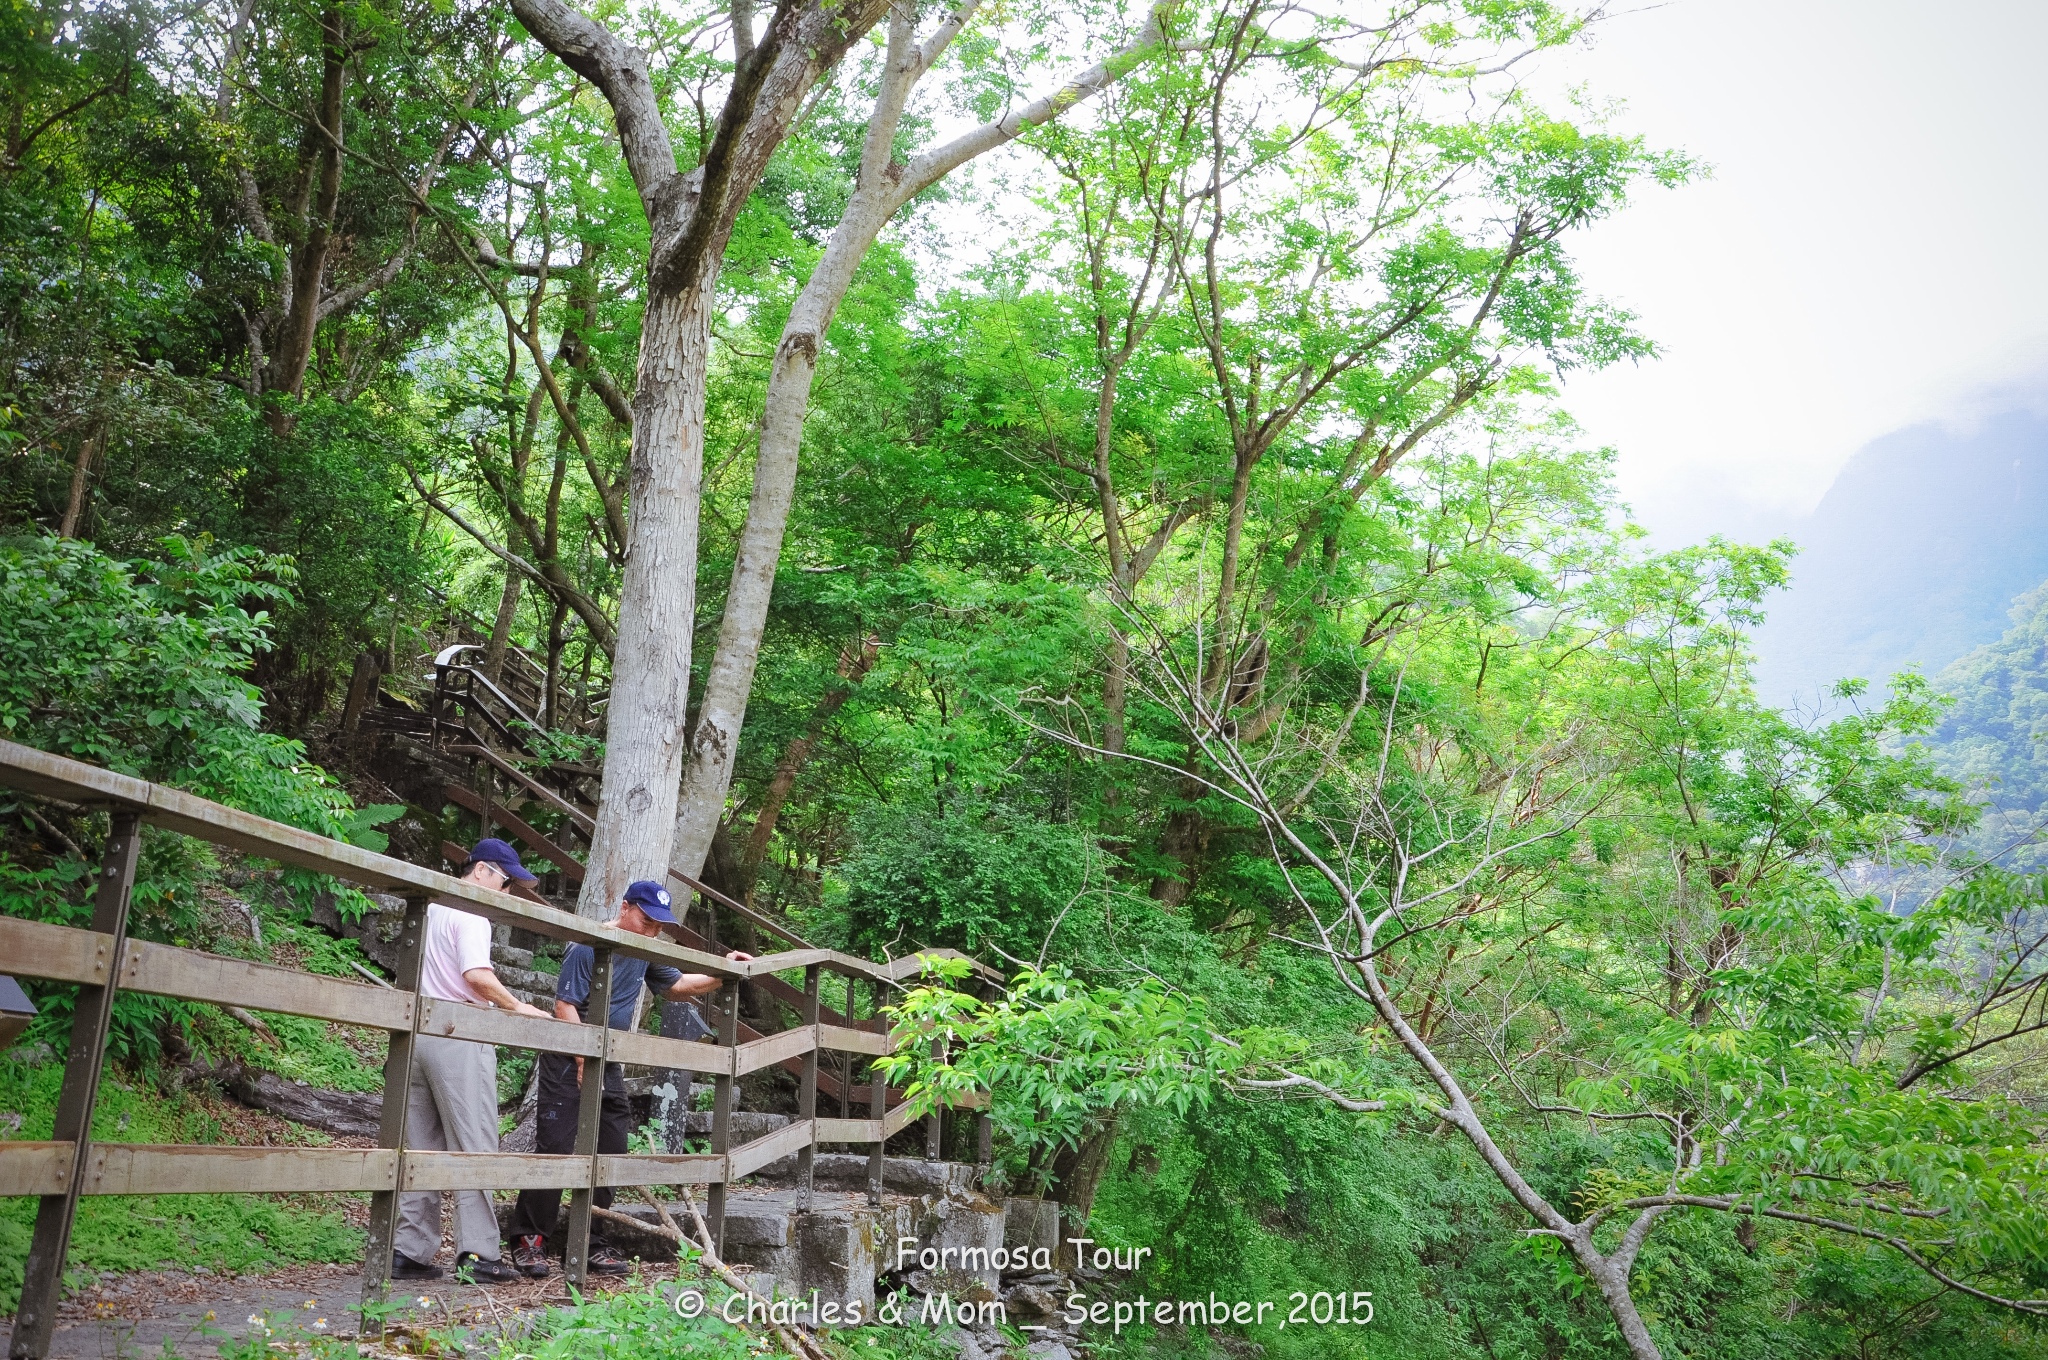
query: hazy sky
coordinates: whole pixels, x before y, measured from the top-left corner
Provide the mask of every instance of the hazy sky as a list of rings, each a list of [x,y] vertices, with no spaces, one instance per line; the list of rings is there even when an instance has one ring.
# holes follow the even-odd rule
[[[1588,279],[1602,293],[1633,308],[1665,354],[1654,363],[1574,379],[1566,401],[1596,439],[1620,449],[1622,491],[1661,541],[1772,529],[1813,506],[1843,461],[1872,436],[1928,419],[1957,420],[2039,390],[2048,374],[2048,150],[2048,0],[1682,0],[1637,7],[1620,0],[1591,48],[1552,59],[1536,84],[1584,83],[1590,93],[1627,101],[1617,123],[1712,163],[1712,179],[1671,192],[1654,192],[1574,244]]]

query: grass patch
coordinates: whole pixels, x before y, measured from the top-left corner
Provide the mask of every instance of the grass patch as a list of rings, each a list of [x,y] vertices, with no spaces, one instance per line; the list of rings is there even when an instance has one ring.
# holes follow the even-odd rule
[[[722,1286],[707,1287],[694,1285],[709,1297],[709,1308],[694,1319],[681,1316],[671,1302],[673,1295],[657,1288],[625,1290],[572,1307],[552,1309],[538,1318],[524,1335],[495,1342],[495,1348],[472,1337],[466,1354],[497,1360],[751,1360],[766,1353],[782,1353],[771,1331],[731,1325],[719,1317],[719,1306],[730,1293]],[[937,1339],[937,1329],[914,1325],[829,1330],[811,1334],[844,1360],[957,1360],[958,1352]]]
[[[340,1208],[346,1197],[331,1195],[256,1196],[180,1195],[90,1197],[81,1202],[69,1252],[67,1278],[78,1283],[88,1271],[124,1271],[167,1267],[239,1272],[275,1265],[360,1260],[365,1234],[349,1225]],[[168,1093],[128,1082],[112,1070],[103,1076],[94,1115],[93,1138],[113,1142],[212,1144],[235,1141],[223,1116],[236,1117],[190,1092]],[[0,1111],[23,1116],[13,1138],[49,1139],[63,1070],[55,1062],[32,1066],[0,1054]],[[11,1313],[17,1306],[37,1203],[33,1198],[0,1199],[0,1310]],[[328,1142],[324,1135],[275,1120],[271,1142],[294,1135],[308,1147]]]

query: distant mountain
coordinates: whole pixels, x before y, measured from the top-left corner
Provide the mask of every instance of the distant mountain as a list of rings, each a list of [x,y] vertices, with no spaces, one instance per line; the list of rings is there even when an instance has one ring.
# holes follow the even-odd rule
[[[1971,432],[1925,424],[1896,432],[1869,444],[1848,463],[1812,515],[1789,532],[1803,550],[1794,562],[1794,588],[1771,605],[1769,622],[1758,636],[1760,693],[1776,703],[1807,702],[1841,677],[1863,677],[1881,690],[1890,674],[1914,664],[1931,674],[2003,633],[2013,599],[2048,579],[2048,419],[2015,411],[1986,420]]]

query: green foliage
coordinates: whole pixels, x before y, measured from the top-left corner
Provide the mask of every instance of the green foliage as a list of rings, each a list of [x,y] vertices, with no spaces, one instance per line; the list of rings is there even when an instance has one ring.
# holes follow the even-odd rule
[[[626,1289],[541,1313],[528,1334],[494,1343],[473,1337],[470,1352],[506,1360],[638,1360],[750,1360],[775,1346],[771,1333],[725,1323],[719,1312],[730,1291],[720,1284],[689,1281],[707,1297],[709,1306],[696,1317],[682,1317],[672,1303],[673,1289],[663,1287]],[[958,1352],[933,1336],[935,1329],[912,1326],[837,1329],[814,1335],[832,1354],[855,1360],[945,1360]]]
[[[69,1257],[70,1272],[207,1267],[220,1272],[242,1272],[280,1264],[360,1259],[363,1233],[350,1227],[330,1197],[168,1195],[87,1198],[80,1205]],[[93,1117],[93,1138],[114,1142],[211,1143],[223,1141],[221,1125],[196,1100],[129,1084],[116,1072],[103,1079]],[[62,1064],[27,1065],[17,1052],[0,1056],[0,1108],[25,1116],[16,1138],[49,1138]],[[0,1309],[11,1311],[17,1302],[36,1200],[0,1199]]]
[[[260,730],[262,696],[244,677],[269,644],[267,611],[250,606],[288,601],[294,573],[290,563],[241,547],[214,553],[209,543],[166,538],[160,560],[115,561],[84,542],[37,538],[0,542],[0,730],[17,741],[156,782],[167,782],[292,825],[373,846],[382,836],[372,828],[403,810],[391,805],[357,810],[340,787],[307,760],[303,744]]]
[[[988,1085],[1010,1182],[1086,1199],[1104,1153],[1094,1233],[1158,1252],[1135,1288],[1278,1298],[1297,1286],[1375,1290],[1371,1328],[1127,1335],[1125,1353],[1550,1357],[1616,1354],[1614,1323],[1596,1290],[1434,1110],[1445,1098],[1360,990],[1365,938],[1395,1006],[1538,1192],[1615,1243],[1635,1202],[1679,1189],[1697,1202],[1656,1220],[1631,1288],[1666,1353],[1740,1357],[2041,1355],[2032,1326],[1932,1285],[1885,1238],[1978,1288],[2039,1293],[2043,1221],[2042,880],[1971,863],[2031,829],[2039,618],[1930,687],[1907,677],[1878,705],[1844,685],[1826,721],[1800,721],[1755,700],[1748,637],[1789,575],[1790,544],[1647,550],[1559,399],[1564,375],[1655,355],[1625,305],[1594,295],[1571,255],[1575,233],[1702,171],[1577,99],[1542,108],[1520,85],[1518,57],[1578,41],[1582,16],[1545,0],[1444,0],[1380,16],[1201,2],[1172,11],[1173,44],[970,180],[925,195],[866,257],[820,345],[799,480],[713,874],[815,939],[873,954],[949,944],[1020,969],[1006,992],[975,1002],[928,977],[895,1016],[928,1038],[889,1064],[920,1103]],[[373,739],[335,731],[336,680],[367,649],[395,698],[421,652],[493,631],[530,652],[551,710],[519,734],[532,761],[596,764],[624,547],[648,223],[601,101],[494,9],[399,3],[323,12],[257,4],[240,44],[193,44],[148,6],[0,8],[0,109],[14,133],[0,194],[0,731],[377,850],[400,807],[349,799],[392,773]],[[864,47],[817,92],[742,213],[722,262],[708,388],[694,706],[751,496],[752,455],[781,326],[850,196],[881,52]],[[351,977],[360,953],[299,919],[322,884],[292,872],[259,884],[196,842],[149,834],[135,904],[136,934]],[[1128,27],[1127,6],[980,12],[897,137],[907,161],[952,118],[1011,109]],[[376,1068],[331,1027],[280,1018],[274,1051],[211,1008],[121,994],[111,1052],[133,1074],[177,1044],[345,1089],[373,1089]],[[82,923],[103,818],[26,801],[1,806],[0,911]],[[643,52],[686,165],[728,73],[722,7],[609,13]],[[679,1321],[641,1292],[555,1314],[521,1353],[749,1354],[760,1338]],[[147,1211],[225,1261],[340,1251],[326,1219],[168,1198]],[[90,1261],[136,1261],[163,1247],[149,1232],[115,1240],[97,1203],[80,1228]],[[284,314],[314,229],[333,227],[310,328]],[[190,1105],[162,1099],[149,1136],[205,1136]],[[41,989],[36,1042],[61,1035],[69,989]],[[332,141],[307,124],[328,76],[344,91]],[[33,1124],[50,1103],[47,1072],[6,1089]],[[260,951],[219,908],[231,890],[265,921]],[[853,1354],[912,1354],[928,1337],[845,1337]],[[1995,777],[2003,802],[1975,829],[1974,787]],[[338,142],[332,213],[308,205]],[[141,1101],[115,1086],[105,1107],[140,1121]],[[0,1272],[22,1221],[0,1214]]]
[[[1980,855],[2014,856],[2020,864],[2037,865],[2042,854],[2034,844],[2039,810],[2048,803],[2048,743],[2043,740],[2044,716],[2048,716],[2048,675],[2044,675],[2043,648],[2048,642],[2048,585],[2029,592],[2013,603],[2010,628],[1998,641],[1982,646],[1943,669],[1932,684],[1954,702],[1928,736],[1934,756],[1944,771],[1979,792],[1986,805],[1986,824],[1971,846]]]
[[[938,809],[874,809],[856,829],[859,847],[841,869],[846,885],[843,904],[834,904],[851,928],[854,947],[870,953],[903,941],[977,951],[992,947],[1014,953],[1035,953],[1044,933],[1081,892],[1088,845],[1077,831],[1005,809],[954,803]]]

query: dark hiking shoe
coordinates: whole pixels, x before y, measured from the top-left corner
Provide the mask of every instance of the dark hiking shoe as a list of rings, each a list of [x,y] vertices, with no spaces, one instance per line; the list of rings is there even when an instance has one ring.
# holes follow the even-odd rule
[[[513,1256],[513,1267],[520,1273],[533,1278],[544,1278],[551,1272],[543,1236],[535,1234],[520,1237],[515,1240]]]
[[[512,1282],[520,1278],[520,1273],[499,1260],[483,1260],[474,1253],[465,1252],[456,1257],[455,1276],[459,1282],[473,1284],[498,1284]]]
[[[608,1245],[602,1244],[593,1244],[589,1253],[587,1273],[598,1275],[622,1275],[631,1272],[631,1264]]]
[[[392,1262],[391,1279],[416,1279],[429,1280],[442,1278],[444,1273],[442,1269],[430,1263],[419,1262],[400,1253],[394,1252]]]

